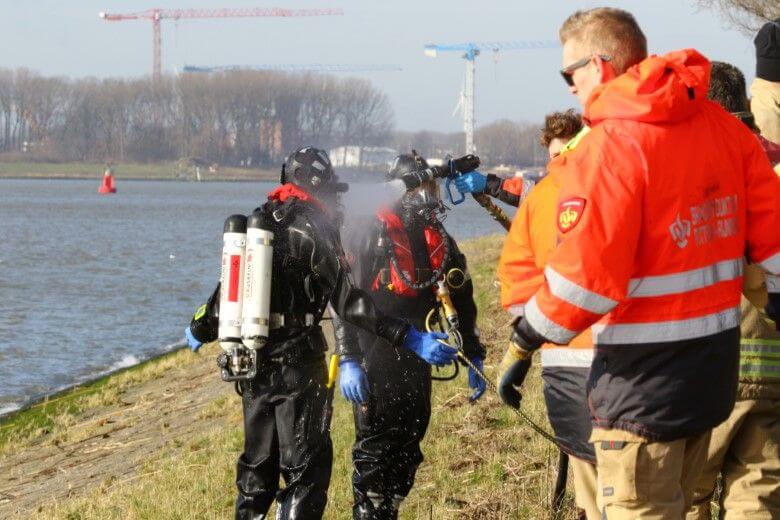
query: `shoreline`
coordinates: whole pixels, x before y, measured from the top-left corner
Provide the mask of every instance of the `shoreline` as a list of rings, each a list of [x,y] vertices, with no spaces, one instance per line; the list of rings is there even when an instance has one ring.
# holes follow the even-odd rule
[[[112,377],[128,371],[140,368],[147,364],[152,363],[177,352],[189,348],[185,342],[179,341],[161,347],[160,351],[148,357],[140,359],[134,354],[129,354],[103,371],[90,374],[81,379],[65,385],[50,392],[31,397],[15,408],[11,408],[12,404],[6,405],[6,411],[0,406],[0,428],[6,422],[12,421],[16,415],[22,414],[38,406],[45,405],[79,392],[79,391],[99,384]],[[129,357],[137,361],[127,365],[123,361]]]
[[[0,518],[108,518],[227,517],[232,514],[235,491],[235,462],[243,444],[241,402],[232,385],[222,382],[214,360],[221,347],[212,342],[194,354],[184,347],[64,391],[44,401],[0,418]],[[403,518],[538,518],[545,517],[555,478],[557,450],[522,423],[489,392],[477,403],[469,404],[465,370],[455,381],[434,384],[431,402],[432,418],[423,448],[427,461],[418,469],[416,485],[404,504]],[[488,347],[487,373],[492,375],[502,355],[511,320],[499,309],[497,288],[492,284],[503,234],[462,241],[474,282],[482,341]],[[334,450],[333,473],[324,520],[340,520],[352,505],[350,452],[355,433],[351,406],[339,395],[335,396],[331,434]],[[542,425],[547,424],[537,366],[525,387],[524,410]],[[330,339],[329,322],[325,322],[325,336]],[[568,497],[569,515],[575,510]]]
[[[0,179],[35,179],[50,180],[59,179],[92,180],[99,182],[102,178],[106,168],[106,163],[84,163],[80,162],[66,163],[24,162],[0,162]],[[122,163],[112,166],[114,177],[117,181],[138,180],[197,181],[194,167],[187,166],[183,167],[174,162],[162,162],[160,163]],[[279,177],[278,169],[225,167],[213,172],[204,167],[200,171],[201,182],[222,181],[276,181]]]

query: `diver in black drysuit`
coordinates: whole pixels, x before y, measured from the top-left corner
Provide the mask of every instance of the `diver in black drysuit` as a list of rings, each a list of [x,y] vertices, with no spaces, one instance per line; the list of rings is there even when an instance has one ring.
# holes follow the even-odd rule
[[[241,382],[245,434],[244,451],[238,460],[236,482],[238,490],[235,517],[239,519],[264,519],[275,497],[279,503],[277,519],[316,519],[322,516],[326,503],[332,463],[332,447],[329,433],[330,413],[327,396],[327,372],[324,355],[327,348],[319,323],[328,303],[340,317],[421,358],[421,363],[449,363],[455,359],[455,351],[439,344],[435,335],[420,333],[405,320],[381,314],[366,293],[354,287],[341,245],[335,214],[339,192],[346,191],[346,185],[338,183],[326,152],[308,146],[291,154],[282,170],[282,185],[270,193],[268,201],[255,211],[265,220],[264,228],[274,232],[271,301],[270,336],[266,345],[258,352],[257,373],[253,380]],[[219,287],[207,303],[197,311],[186,333],[194,351],[201,343],[218,339]],[[285,479],[286,487],[279,491],[279,474]]]
[[[337,348],[340,358],[340,386],[345,397],[353,403],[356,437],[353,449],[353,518],[363,520],[397,519],[400,504],[412,488],[417,468],[423,459],[420,444],[428,427],[431,411],[431,367],[406,349],[392,348],[384,338],[334,319]],[[416,190],[407,192],[399,203],[376,213],[367,230],[362,219],[360,232],[351,240],[347,239],[345,248],[359,287],[369,292],[377,306],[383,313],[404,318],[420,329],[424,328],[426,315],[437,306],[436,281],[445,279],[459,317],[464,354],[481,368],[485,354],[476,325],[477,311],[465,257],[436,217],[442,209],[435,181],[428,181]],[[399,178],[408,172],[429,167],[417,154],[399,156],[387,176],[391,179]],[[471,400],[478,398],[485,390],[484,384],[470,369],[469,386],[476,389]]]

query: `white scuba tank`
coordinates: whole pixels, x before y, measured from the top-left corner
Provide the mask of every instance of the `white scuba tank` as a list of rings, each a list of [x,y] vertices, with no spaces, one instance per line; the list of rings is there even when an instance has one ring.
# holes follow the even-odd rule
[[[220,345],[225,351],[230,352],[241,345],[241,332],[244,282],[247,218],[243,215],[231,215],[226,221],[224,226],[222,260],[220,282],[221,280],[218,336]]]
[[[256,213],[249,217],[247,224],[246,245],[246,264],[244,278],[244,297],[241,335],[244,345],[248,348],[256,350],[264,346],[268,338],[270,330],[270,314],[272,271],[273,243],[274,233],[262,228],[263,222],[262,214]]]

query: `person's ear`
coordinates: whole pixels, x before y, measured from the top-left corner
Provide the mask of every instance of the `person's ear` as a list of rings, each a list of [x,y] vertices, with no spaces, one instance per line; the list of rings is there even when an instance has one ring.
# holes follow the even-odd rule
[[[595,62],[600,80],[601,83],[605,83],[615,78],[616,74],[614,69],[610,61],[606,61],[596,54],[592,59],[596,61]]]

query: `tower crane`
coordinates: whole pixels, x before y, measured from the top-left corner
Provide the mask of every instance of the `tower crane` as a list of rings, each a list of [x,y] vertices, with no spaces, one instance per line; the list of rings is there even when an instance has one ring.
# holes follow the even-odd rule
[[[262,64],[258,65],[237,65],[215,66],[203,66],[185,65],[182,72],[189,73],[214,73],[231,71],[250,70],[274,71],[287,72],[311,72],[334,73],[380,72],[395,72],[402,71],[401,67],[397,65],[371,64],[366,65],[332,64]]]
[[[462,100],[463,104],[462,108],[464,117],[464,129],[466,137],[466,147],[465,152],[468,154],[475,153],[474,140],[475,121],[474,112],[475,72],[475,59],[483,50],[491,50],[495,52],[510,50],[528,50],[558,48],[559,44],[554,41],[498,41],[493,42],[446,44],[429,44],[424,46],[424,55],[435,58],[441,52],[462,52],[462,57],[466,62],[466,72],[465,87]]]
[[[297,17],[342,15],[343,11],[339,9],[297,9],[275,8],[239,8],[217,9],[166,9],[154,8],[145,11],[119,14],[115,13],[100,12],[99,17],[106,21],[148,20],[152,21],[153,37],[153,63],[152,76],[155,81],[160,79],[162,71],[162,50],[161,21],[165,19],[177,20],[188,19],[233,18],[262,17]]]

